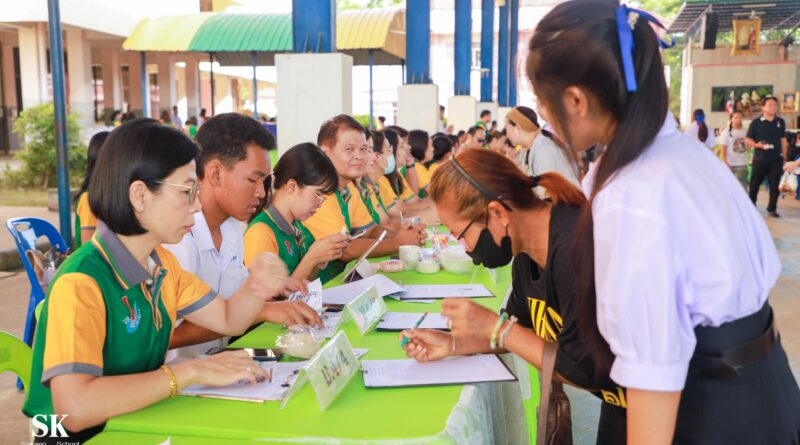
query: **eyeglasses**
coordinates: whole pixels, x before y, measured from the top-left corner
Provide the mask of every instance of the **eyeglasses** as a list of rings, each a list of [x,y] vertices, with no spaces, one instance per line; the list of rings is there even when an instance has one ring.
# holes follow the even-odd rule
[[[474,224],[475,220],[476,219],[474,219],[469,222],[469,223],[456,238],[457,241],[461,241],[470,227]]]
[[[191,185],[176,184],[164,181],[156,181],[157,184],[166,185],[174,187],[188,190],[187,203],[188,205],[192,205],[196,200],[200,190],[200,183],[195,182]]]
[[[312,192],[319,202],[319,204],[322,204],[325,200],[326,198],[315,191],[313,189]]]

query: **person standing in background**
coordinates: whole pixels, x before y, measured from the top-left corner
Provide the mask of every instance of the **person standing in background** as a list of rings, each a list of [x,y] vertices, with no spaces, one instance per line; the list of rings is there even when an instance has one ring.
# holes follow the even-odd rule
[[[179,117],[178,112],[178,107],[173,105],[172,109],[171,122],[172,120],[174,126],[178,129],[183,130],[184,125],[183,120]]]
[[[746,190],[748,190],[748,174],[747,170],[748,158],[748,149],[746,141],[746,135],[747,131],[742,125],[743,115],[740,111],[734,111],[731,115],[729,125],[721,133],[719,139],[720,151],[722,160],[732,171],[736,177]]]
[[[697,109],[693,111],[692,120],[692,125],[686,130],[686,134],[695,137],[708,148],[712,149],[716,146],[713,132],[709,129],[705,122],[705,115],[703,109]]]
[[[752,121],[746,135],[747,146],[755,149],[753,156],[752,168],[749,189],[751,201],[755,204],[757,200],[758,190],[766,177],[769,184],[769,199],[767,210],[769,215],[776,218],[780,216],[777,212],[777,201],[779,194],[779,183],[782,172],[783,162],[787,155],[788,149],[788,141],[786,137],[786,128],[785,121],[776,115],[777,111],[777,99],[771,96],[762,99],[762,116]]]

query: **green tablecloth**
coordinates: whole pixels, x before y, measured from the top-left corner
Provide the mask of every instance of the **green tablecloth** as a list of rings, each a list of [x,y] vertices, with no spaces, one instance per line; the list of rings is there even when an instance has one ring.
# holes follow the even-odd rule
[[[361,443],[383,439],[393,439],[389,443],[460,443],[475,432],[453,430],[469,428],[471,423],[489,423],[488,431],[480,434],[497,436],[509,421],[525,424],[519,400],[520,386],[517,382],[473,385],[413,388],[365,389],[361,375],[357,375],[335,402],[325,411],[320,411],[311,387],[307,386],[293,396],[284,410],[280,410],[280,402],[271,401],[261,404],[180,396],[173,399],[167,399],[143,410],[109,419],[104,434],[137,433],[212,438],[286,440],[313,443]],[[369,332],[362,338],[351,321],[342,326],[354,348],[369,348],[364,359],[393,359],[406,357],[399,345],[398,332]],[[482,268],[475,274],[474,281],[486,285],[497,297],[474,300],[493,309],[499,309],[510,286],[510,266],[497,270],[496,283],[491,279],[488,271]],[[401,284],[456,284],[469,282],[473,275],[455,275],[444,271],[433,275],[424,275],[413,272],[386,274]],[[275,339],[284,329],[274,325],[262,325],[237,341],[234,347],[273,347]],[[389,310],[409,312],[441,311],[441,299],[433,303],[402,303],[386,297]],[[509,406],[501,392],[517,397],[516,406]],[[527,382],[527,368],[518,365],[515,372]],[[470,410],[468,406],[481,403],[484,407]],[[527,431],[515,435],[527,437]],[[538,400],[538,388],[533,396]],[[338,284],[336,279],[328,285]],[[121,440],[114,443],[127,443]]]

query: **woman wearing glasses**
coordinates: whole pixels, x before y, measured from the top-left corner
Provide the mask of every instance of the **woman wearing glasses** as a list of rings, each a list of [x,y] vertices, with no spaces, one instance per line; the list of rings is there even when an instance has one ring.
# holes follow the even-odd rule
[[[319,208],[327,196],[337,189],[338,177],[335,167],[327,156],[314,144],[304,143],[291,148],[281,157],[267,181],[272,189],[268,191],[267,206],[250,223],[244,237],[245,251],[244,261],[247,266],[263,252],[272,252],[282,259],[293,277],[305,279],[321,278],[324,283],[335,276],[334,269],[341,272],[341,268],[330,268],[329,263],[340,259],[349,239],[349,234],[338,233],[317,240],[301,222],[312,216]]]
[[[600,374],[590,351],[579,334],[583,331],[599,336],[593,314],[578,313],[577,309],[582,303],[576,298],[573,284],[576,272],[573,266],[572,247],[573,233],[585,196],[556,172],[529,178],[514,162],[494,151],[473,149],[463,151],[441,166],[433,176],[430,191],[441,221],[462,242],[475,263],[491,268],[504,266],[512,262],[512,291],[504,317],[474,302],[464,299],[450,299],[442,303],[442,314],[451,320],[451,333],[434,330],[409,330],[401,334],[411,339],[405,348],[409,356],[419,361],[441,360],[450,356],[511,351],[541,370],[546,342],[557,342],[558,350],[554,367],[556,379],[588,390],[603,400],[597,440],[601,444],[625,444],[625,406],[624,391],[612,382],[606,373]],[[552,202],[541,199],[534,191],[537,186],[545,189]]]
[[[303,286],[301,281],[287,277],[286,267],[275,257],[264,255],[253,261],[248,279],[227,302],[191,273],[184,271],[162,244],[179,242],[195,221],[192,214],[200,210],[195,162],[199,148],[180,131],[151,119],[141,119],[124,124],[110,133],[95,167],[88,189],[91,211],[99,218],[96,234],[63,263],[49,291],[42,310],[34,346],[31,387],[22,412],[29,416],[60,415],[72,443],[80,443],[100,432],[106,419],[143,408],[168,397],[175,397],[180,389],[193,384],[226,385],[242,380],[253,382],[265,378],[265,371],[242,352],[223,353],[210,358],[189,360],[171,365],[163,364],[177,315],[198,325],[226,335],[238,335],[251,325],[265,301]],[[56,443],[60,438],[39,438],[36,443]]]

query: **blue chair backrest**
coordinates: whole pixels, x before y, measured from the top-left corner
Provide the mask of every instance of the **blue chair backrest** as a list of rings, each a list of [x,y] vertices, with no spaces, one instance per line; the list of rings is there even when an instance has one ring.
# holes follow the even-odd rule
[[[10,218],[6,224],[9,231],[14,239],[22,262],[25,268],[32,287],[32,292],[35,296],[35,305],[44,298],[44,294],[39,284],[35,271],[26,254],[27,250],[35,249],[36,241],[43,236],[47,238],[52,246],[59,252],[66,253],[68,248],[64,240],[54,226],[44,219],[32,217]]]

